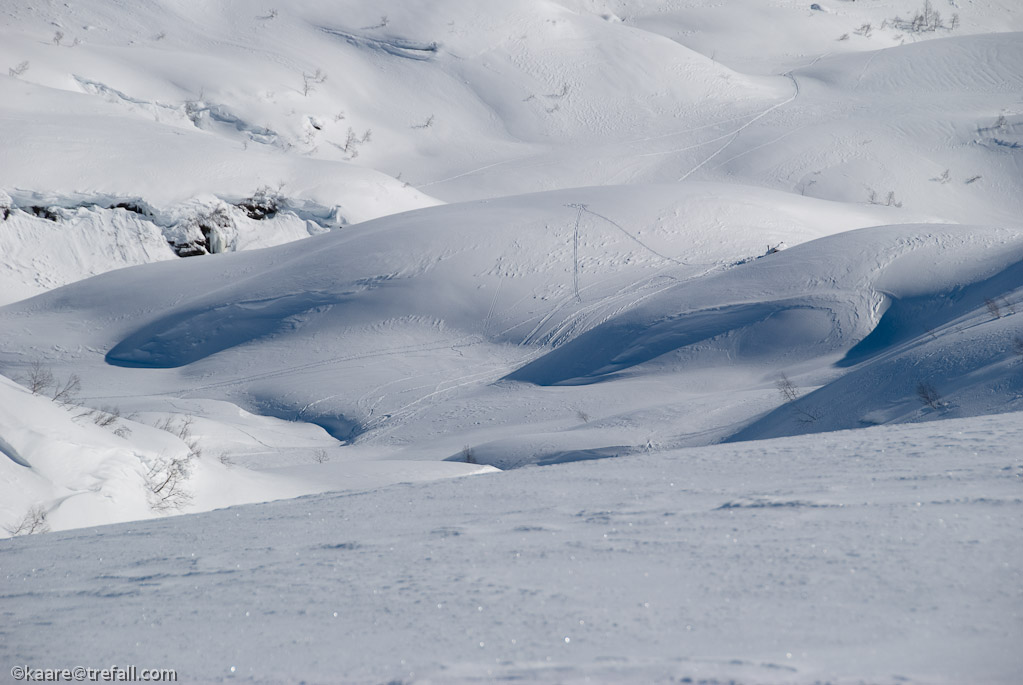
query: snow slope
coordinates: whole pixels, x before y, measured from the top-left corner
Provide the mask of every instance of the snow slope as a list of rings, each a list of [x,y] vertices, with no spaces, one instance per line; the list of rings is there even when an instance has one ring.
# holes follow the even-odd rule
[[[1019,215],[1020,83],[1020,14],[1005,0],[983,0],[945,11],[944,29],[918,32],[903,30],[893,21],[920,9],[909,0],[808,9],[804,2],[748,3],[724,10],[715,4],[517,2],[482,8],[463,1],[354,4],[342,13],[311,0],[269,10],[257,2],[235,1],[200,10],[191,3],[168,0],[131,6],[84,2],[68,6],[7,3],[0,33],[0,62],[10,66],[0,82],[0,186],[20,208],[91,208],[86,222],[68,215],[60,222],[99,236],[84,244],[72,237],[60,265],[21,258],[15,271],[2,274],[5,302],[112,268],[165,258],[165,250],[139,250],[109,207],[132,202],[155,212],[129,234],[163,232],[172,242],[201,239],[188,222],[222,202],[235,203],[262,189],[275,189],[289,205],[281,220],[250,226],[238,215],[223,240],[228,250],[277,244],[331,228],[446,200],[466,200],[572,187],[703,180],[738,182],[848,202],[890,201],[955,222],[985,223]],[[16,211],[17,230],[0,234],[4,252],[35,252],[24,232],[52,231]],[[867,36],[853,32],[866,23],[877,28]],[[764,21],[784,30],[759,31]]]
[[[1021,414],[1014,413],[932,424],[897,426],[655,453],[236,508],[202,514],[2,541],[3,617],[0,659],[6,665],[132,665],[175,669],[186,682],[433,683],[527,682],[600,683],[735,682],[748,683],[1014,683],[1022,670],[1021,482]]]

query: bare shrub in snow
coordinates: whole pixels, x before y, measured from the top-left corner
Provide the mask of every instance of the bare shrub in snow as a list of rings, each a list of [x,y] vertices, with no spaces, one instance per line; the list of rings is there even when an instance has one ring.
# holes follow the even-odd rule
[[[151,464],[145,476],[146,485],[150,495],[150,505],[156,511],[162,512],[181,509],[192,501],[192,495],[185,489],[184,485],[190,474],[190,464],[191,460],[190,456],[160,459]]]
[[[303,95],[307,96],[311,91],[315,89],[315,86],[321,84],[326,81],[327,75],[323,73],[321,69],[317,68],[314,74],[309,74],[303,73]]]
[[[918,398],[925,406],[935,410],[940,410],[943,406],[942,398],[940,394],[933,384],[925,381],[917,384],[916,393]]]
[[[994,319],[999,319],[1002,315],[1000,306],[997,302],[990,298],[985,298],[984,302],[988,311]]]
[[[64,37],[64,35],[62,31],[57,30],[54,34],[52,41],[54,45],[60,45]]]
[[[889,191],[883,200],[880,197],[874,189],[868,187],[868,201],[870,204],[877,205],[891,206],[899,208],[902,208],[902,203],[896,199],[895,191]]]
[[[157,428],[168,432],[182,440],[188,448],[187,454],[171,458],[159,458],[150,464],[145,476],[146,486],[150,494],[150,505],[156,511],[162,512],[181,509],[192,501],[192,495],[186,489],[185,484],[191,473],[192,461],[201,458],[202,450],[197,439],[191,434],[192,418],[188,417],[178,425],[170,418],[156,424]]]
[[[361,138],[356,133],[352,127],[349,127],[346,135],[346,139],[344,145],[339,145],[336,143],[331,143],[350,156],[351,159],[358,157],[360,146],[370,141],[372,134],[372,129],[367,129]]]
[[[314,453],[313,457],[315,462],[320,463],[325,463],[329,460],[329,456],[326,450],[322,449],[317,449]]]
[[[938,182],[942,184],[947,184],[951,179],[950,173],[950,169],[946,169],[942,175],[930,179],[931,181]]]
[[[21,76],[28,70],[30,66],[30,62],[26,60],[21,62],[15,67],[9,67],[9,76],[17,78]]]
[[[75,374],[71,374],[68,378],[62,381],[58,380],[54,383],[52,399],[63,407],[66,407],[77,404],[78,394],[81,389],[81,385],[80,378]]]
[[[465,463],[472,464],[478,464],[473,449],[468,445],[463,447],[460,455],[462,459]]]
[[[791,408],[797,420],[802,423],[813,423],[820,420],[823,415],[819,409],[806,407],[796,402],[801,397],[798,389],[786,374],[782,373],[776,381],[775,385],[785,401]]]
[[[46,392],[48,388],[54,384],[54,377],[52,372],[48,367],[44,367],[41,362],[37,361],[30,366],[27,376],[17,378],[28,390],[34,394],[42,394]]]
[[[584,423],[589,423],[590,417],[585,411],[581,410],[576,410],[576,417]]]
[[[388,15],[383,15],[380,19],[379,23],[375,25],[371,26],[362,27],[361,31],[362,30],[374,30],[383,28],[387,26],[389,22]]]
[[[12,536],[16,536],[49,532],[50,528],[48,523],[46,510],[40,505],[35,505],[30,508],[19,522],[12,526],[5,526],[5,530]]]
[[[946,28],[939,11],[935,10],[929,0],[924,0],[923,7],[914,14],[909,20],[896,16],[891,22],[897,29],[915,33],[933,32],[939,29]],[[953,15],[951,29],[957,28],[959,23],[958,15]]]
[[[776,387],[782,395],[786,402],[794,402],[799,396],[798,390],[786,374],[782,373],[779,378],[775,383]]]
[[[51,369],[36,360],[30,367],[28,373],[15,379],[35,395],[48,395],[54,401],[63,407],[67,407],[75,404],[81,388],[81,382],[78,374],[72,374],[65,379],[59,379],[55,377]]]
[[[115,425],[121,417],[121,413],[119,407],[104,407],[102,408],[89,410],[80,416],[91,418],[94,424],[100,427],[109,427]]]
[[[423,123],[419,124],[412,125],[411,128],[416,129],[423,129],[432,127],[435,117],[433,114],[430,114]]]

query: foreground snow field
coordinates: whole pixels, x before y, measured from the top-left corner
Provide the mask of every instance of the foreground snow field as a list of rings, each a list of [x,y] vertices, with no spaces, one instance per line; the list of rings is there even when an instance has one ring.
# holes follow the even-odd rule
[[[0,683],[14,666],[175,668],[185,682],[462,683],[477,682],[1008,683],[1023,682],[1023,315],[1023,8],[1014,0],[740,0],[350,1],[299,0],[274,7],[250,0],[53,3],[0,2],[0,526],[0,552]]]
[[[1,657],[5,664],[44,666],[128,664],[177,670],[183,682],[434,683],[503,682],[1014,683],[1023,671],[1023,496],[1023,415],[1005,415],[944,422],[938,437],[932,424],[875,428],[753,443],[723,445],[526,469],[450,481],[324,495],[190,516],[9,540],[0,556]]]

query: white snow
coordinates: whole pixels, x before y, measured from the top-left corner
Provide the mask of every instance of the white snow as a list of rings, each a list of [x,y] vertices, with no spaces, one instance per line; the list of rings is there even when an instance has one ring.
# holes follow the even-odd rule
[[[1022,499],[1023,317],[1023,11],[1011,0],[935,2],[912,0],[802,2],[620,0],[299,2],[11,2],[0,5],[0,531],[0,681],[12,666],[178,668],[181,682],[491,682],[1012,683],[1023,673]]]

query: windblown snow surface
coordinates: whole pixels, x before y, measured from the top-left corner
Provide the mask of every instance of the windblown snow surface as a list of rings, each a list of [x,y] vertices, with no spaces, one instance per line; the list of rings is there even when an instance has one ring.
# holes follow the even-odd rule
[[[10,2],[0,11],[0,219],[0,536],[0,683],[36,668],[175,668],[180,682],[435,683],[1023,683],[1023,78],[1023,11],[1014,0],[708,1],[639,0],[291,2]]]

